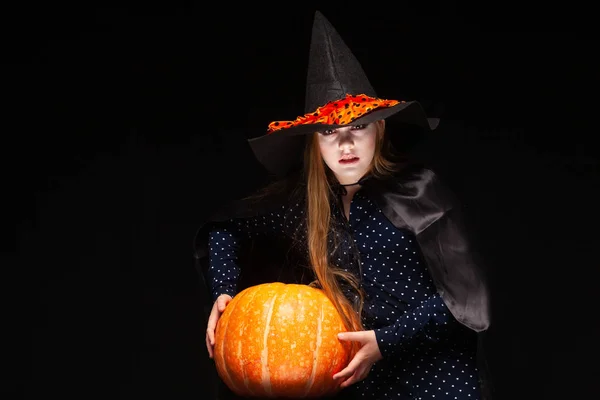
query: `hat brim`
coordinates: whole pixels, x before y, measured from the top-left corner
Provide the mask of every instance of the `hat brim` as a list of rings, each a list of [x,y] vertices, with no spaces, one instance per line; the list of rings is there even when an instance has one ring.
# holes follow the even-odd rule
[[[394,106],[375,110],[345,125],[317,124],[306,124],[283,129],[248,140],[251,148],[259,162],[266,168],[268,172],[277,176],[286,176],[289,170],[301,162],[304,147],[307,135],[317,132],[352,125],[366,124],[394,116],[394,120],[419,126],[426,131],[431,131],[437,128],[439,122],[439,118],[428,118],[420,103],[416,101],[411,101],[398,104]]]

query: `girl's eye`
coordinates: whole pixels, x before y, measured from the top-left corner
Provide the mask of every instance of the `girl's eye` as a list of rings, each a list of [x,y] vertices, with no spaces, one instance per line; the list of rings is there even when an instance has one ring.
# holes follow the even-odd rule
[[[360,130],[365,129],[367,125],[366,124],[363,124],[359,125],[353,125],[351,129],[354,130]]]
[[[319,133],[324,136],[328,136],[336,132],[334,131],[336,130],[331,129],[327,129],[329,130],[326,130]]]

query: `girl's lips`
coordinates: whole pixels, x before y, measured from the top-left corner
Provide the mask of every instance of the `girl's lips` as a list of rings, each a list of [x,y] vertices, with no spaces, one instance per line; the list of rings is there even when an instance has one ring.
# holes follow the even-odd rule
[[[345,164],[349,164],[353,163],[358,162],[359,158],[355,156],[354,156],[347,158],[343,158],[339,160],[340,163]]]

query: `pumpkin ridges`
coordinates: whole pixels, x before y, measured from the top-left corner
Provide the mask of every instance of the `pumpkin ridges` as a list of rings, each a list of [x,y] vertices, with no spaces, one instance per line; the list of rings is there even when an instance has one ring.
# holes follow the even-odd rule
[[[337,333],[345,330],[343,322],[339,319],[333,319],[330,317],[336,315],[334,305],[329,301],[321,303],[321,310],[322,316],[320,336],[321,338],[319,357],[321,361],[317,366],[316,376],[319,378],[315,380],[306,397],[312,397],[322,395],[324,392],[331,393],[335,392],[335,387],[332,376],[341,369],[341,363],[337,357],[338,353],[344,349],[343,345],[337,339]]]
[[[253,394],[264,397],[269,395],[265,389],[263,378],[263,356],[264,322],[273,303],[276,290],[272,287],[261,286],[256,292],[254,297],[245,304],[246,308],[241,316],[246,322],[246,328],[243,335],[239,340],[247,343],[244,352],[246,362],[244,370],[248,380],[247,387]]]
[[[272,321],[277,321],[277,325],[274,329],[269,345],[273,350],[269,362],[273,393],[282,396],[291,392],[301,394],[306,385],[306,376],[310,375],[314,350],[314,340],[313,335],[315,322],[311,320],[305,321],[304,315],[309,303],[307,293],[297,286],[291,285],[286,285],[276,304],[276,312]]]
[[[324,317],[323,304],[321,304],[319,317],[317,321],[317,333],[315,343],[315,349],[313,353],[313,364],[310,377],[307,382],[304,394],[304,397],[308,396],[315,384],[319,382],[316,379],[316,374],[318,370],[320,363],[320,347],[322,343],[322,324]]]
[[[264,324],[263,340],[262,341],[263,347],[261,352],[262,370],[262,379],[263,387],[265,391],[270,398],[273,395],[271,385],[269,367],[269,340],[270,326],[272,317],[276,302],[279,296],[274,294],[271,301]]]
[[[241,385],[249,392],[253,395],[257,395],[250,384],[250,379],[248,375],[248,369],[252,366],[252,362],[248,362],[248,358],[247,349],[243,349],[243,339],[247,334],[248,329],[254,328],[247,317],[248,309],[255,310],[254,303],[256,296],[260,294],[249,290],[245,290],[240,294],[244,293],[240,298],[240,309],[243,311],[238,314],[239,328],[235,340],[238,344],[238,352],[235,360],[239,363],[241,374],[238,375],[239,384]]]

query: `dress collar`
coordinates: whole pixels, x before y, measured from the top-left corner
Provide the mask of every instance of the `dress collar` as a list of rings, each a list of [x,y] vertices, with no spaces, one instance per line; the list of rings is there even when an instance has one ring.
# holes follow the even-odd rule
[[[343,196],[347,194],[346,186],[353,186],[357,185],[364,186],[364,184],[373,178],[372,174],[368,174],[364,176],[361,179],[355,183],[351,184],[343,184],[345,185],[340,184],[337,180],[331,185],[333,192],[337,195]]]

